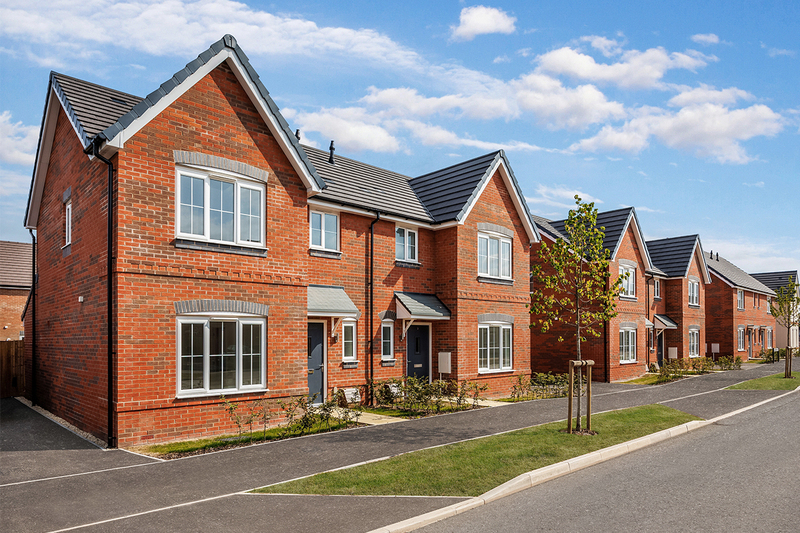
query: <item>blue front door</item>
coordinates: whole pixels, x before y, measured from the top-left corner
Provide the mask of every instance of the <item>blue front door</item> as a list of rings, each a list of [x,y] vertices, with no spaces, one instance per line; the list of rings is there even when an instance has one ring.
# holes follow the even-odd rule
[[[407,355],[407,375],[412,376],[425,381],[429,381],[430,370],[429,367],[429,340],[430,328],[426,325],[412,325],[408,330],[406,335]]]
[[[325,328],[323,323],[308,323],[308,384],[310,401],[316,404],[321,403],[324,399],[323,389],[324,385],[324,354]]]

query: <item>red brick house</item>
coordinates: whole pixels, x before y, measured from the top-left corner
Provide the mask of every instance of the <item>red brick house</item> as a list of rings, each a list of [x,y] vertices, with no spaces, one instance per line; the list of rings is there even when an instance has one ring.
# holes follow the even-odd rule
[[[712,283],[707,287],[706,300],[708,308],[707,315],[707,336],[708,350],[715,359],[719,356],[733,357],[740,356],[744,362],[757,355],[763,350],[772,349],[774,342],[775,320],[769,310],[769,301],[775,297],[775,292],[762,283],[716,253],[709,251],[707,257],[707,264],[711,275]]]
[[[651,312],[648,318],[652,323],[652,333],[648,336],[649,354],[657,356],[652,360],[661,365],[665,358],[683,359],[706,356],[706,287],[711,281],[698,234],[685,236],[647,241],[647,247],[654,265],[664,275],[654,274],[647,281],[648,306]]]
[[[482,380],[501,394],[514,374],[530,372],[528,322],[528,249],[539,237],[506,157],[501,151],[414,179],[308,147],[301,146],[233,37],[227,35],[144,99],[55,73],[51,75],[25,225],[37,231],[39,280],[35,292],[37,334],[25,336],[36,355],[27,368],[36,385],[35,402],[112,445],[162,441],[217,434],[234,429],[219,397],[221,393],[242,403],[311,393],[323,397],[334,387],[353,388],[373,378],[408,375]],[[450,369],[439,368],[439,352],[450,353]]]
[[[777,293],[778,289],[782,287],[786,287],[791,280],[797,282],[798,278],[798,271],[781,271],[779,272],[770,272],[751,274],[751,276],[769,288]],[[780,324],[776,319],[776,328],[774,333],[773,346],[776,348],[783,349],[787,347],[797,348],[799,344],[798,339],[798,326],[792,326],[787,332],[787,327]],[[798,287],[798,296],[800,296],[800,287]]]
[[[604,247],[610,251],[610,283],[624,273],[630,274],[626,280],[616,308],[619,315],[606,322],[599,337],[588,337],[582,345],[582,358],[595,360],[593,379],[600,381],[616,381],[630,379],[641,376],[647,371],[648,353],[648,328],[652,325],[648,319],[648,302],[646,276],[662,273],[653,266],[635,211],[633,207],[598,213],[597,226],[605,228]],[[574,332],[559,325],[544,333],[533,327],[531,337],[532,365],[533,371],[562,373],[567,371],[568,360],[575,358]],[[533,217],[543,239],[551,242],[565,238],[565,220],[549,221],[540,217]],[[531,254],[531,265],[539,263],[538,245],[534,244]],[[557,342],[560,335],[565,342]]]
[[[0,241],[0,329],[0,340],[18,340],[24,338],[24,325],[21,318],[30,292],[32,265],[32,251],[31,244],[6,241]]]

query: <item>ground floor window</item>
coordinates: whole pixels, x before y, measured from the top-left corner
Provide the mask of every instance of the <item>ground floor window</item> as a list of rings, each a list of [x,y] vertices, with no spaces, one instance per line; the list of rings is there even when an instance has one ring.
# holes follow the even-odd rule
[[[767,337],[766,346],[767,350],[772,348],[772,335],[773,333],[771,329],[768,329],[766,335]]]
[[[342,326],[343,330],[343,360],[349,361],[353,361],[357,359],[356,348],[356,322],[349,321],[351,322],[344,322]]]
[[[699,334],[699,330],[689,330],[689,357],[699,357],[699,340],[700,336]]]
[[[266,388],[266,320],[256,318],[228,318],[178,317],[178,367],[177,378],[179,395],[188,396],[206,393],[229,392]]]
[[[393,338],[393,322],[389,321],[383,321],[381,328],[381,344],[382,348],[381,355],[383,360],[390,360],[394,359]]]
[[[636,329],[621,329],[619,333],[620,343],[620,362],[632,362],[636,361]]]
[[[513,353],[512,334],[512,329],[511,325],[499,324],[488,324],[484,325],[479,325],[479,335],[478,360],[479,372],[488,372],[510,370],[513,368],[512,354]]]
[[[738,351],[744,351],[745,349],[745,332],[744,328],[738,328]]]

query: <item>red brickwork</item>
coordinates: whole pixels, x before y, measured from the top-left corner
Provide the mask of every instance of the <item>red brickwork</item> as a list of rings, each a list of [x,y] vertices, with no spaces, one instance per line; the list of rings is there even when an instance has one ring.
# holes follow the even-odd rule
[[[17,340],[21,338],[20,334],[23,330],[24,326],[21,317],[29,293],[29,289],[0,289],[0,340]]]
[[[699,328],[699,341],[698,356],[705,357],[706,333],[706,292],[708,287],[703,280],[702,273],[703,265],[696,253],[692,260],[687,277],[665,280],[662,289],[666,302],[666,314],[679,325],[677,330],[666,330],[665,359],[668,357],[669,347],[677,348],[677,359],[689,359],[689,330],[695,326]],[[690,305],[688,287],[690,280],[699,282],[699,305]]]

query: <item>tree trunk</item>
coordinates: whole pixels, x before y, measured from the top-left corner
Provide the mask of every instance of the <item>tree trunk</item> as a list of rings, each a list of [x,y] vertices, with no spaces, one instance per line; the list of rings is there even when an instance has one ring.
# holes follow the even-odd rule
[[[577,377],[578,390],[577,399],[577,408],[576,412],[577,416],[576,431],[580,432],[582,428],[581,423],[582,382],[582,367],[578,366]],[[577,331],[577,360],[581,361],[581,347],[580,324],[580,312],[579,310],[576,329]]]
[[[791,365],[792,354],[791,341],[791,324],[790,320],[787,324],[787,344],[785,356],[785,373],[784,378],[792,378]],[[791,320],[791,314],[790,317]]]

